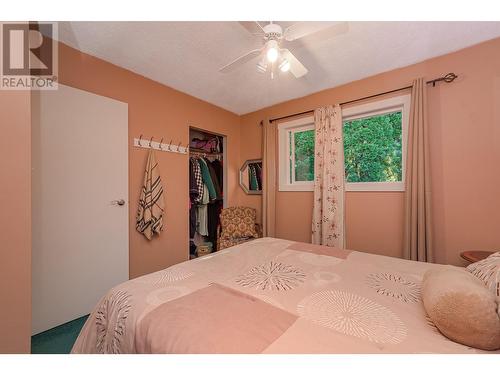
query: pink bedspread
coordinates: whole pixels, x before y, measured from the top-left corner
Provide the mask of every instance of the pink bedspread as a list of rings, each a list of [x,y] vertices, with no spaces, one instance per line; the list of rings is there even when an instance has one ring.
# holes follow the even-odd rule
[[[128,281],[113,288],[97,305],[84,326],[73,348],[72,353],[477,353],[481,351],[450,341],[439,332],[426,317],[420,297],[421,278],[427,269],[440,266],[271,238],[263,238],[235,246],[217,253],[176,265],[161,271]]]

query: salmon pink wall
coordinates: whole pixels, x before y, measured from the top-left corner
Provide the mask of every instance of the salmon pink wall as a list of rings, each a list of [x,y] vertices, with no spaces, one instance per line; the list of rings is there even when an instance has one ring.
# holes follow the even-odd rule
[[[227,154],[228,204],[233,205],[237,203],[239,147],[239,116],[196,98],[180,92],[122,68],[59,43],[59,75],[61,83],[128,103],[129,113],[129,183],[130,245],[130,274],[131,278],[159,270],[188,259],[189,254],[188,213],[188,159],[186,155],[164,152],[157,152],[165,195],[166,216],[164,224],[164,232],[152,241],[146,240],[135,228],[135,219],[139,194],[148,150],[132,147],[132,139],[143,134],[144,139],[153,136],[157,141],[164,136],[164,142],[172,141],[186,145],[189,140],[189,125],[206,130],[222,134],[227,136]]]
[[[31,124],[30,91],[0,91],[0,168],[2,180],[0,191],[0,335],[0,353],[30,353],[31,318]]]
[[[481,44],[407,67],[391,71],[270,107],[242,116],[241,123],[241,163],[247,159],[259,158],[261,154],[261,129],[259,123],[265,117],[277,117],[316,108],[320,106],[342,102],[409,85],[414,78],[422,76],[431,79],[453,71],[460,76],[454,83],[428,87],[428,104],[430,127],[431,172],[433,197],[434,245],[437,262],[464,265],[459,255],[461,251],[473,249],[484,250],[500,249],[500,175],[499,171],[500,156],[500,37]],[[347,248],[392,256],[402,256],[402,230],[404,209],[403,192],[347,192],[346,197],[346,224]],[[277,192],[277,237],[309,242],[312,214],[312,192]],[[240,190],[240,203],[260,208],[261,196],[247,196]]]

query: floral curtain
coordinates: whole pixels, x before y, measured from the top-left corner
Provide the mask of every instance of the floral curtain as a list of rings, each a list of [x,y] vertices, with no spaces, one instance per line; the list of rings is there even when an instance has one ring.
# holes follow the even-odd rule
[[[331,106],[332,105],[315,110],[315,156],[314,171],[315,175],[314,186],[314,197],[312,231],[312,243],[344,248],[344,160],[341,109],[339,105]]]

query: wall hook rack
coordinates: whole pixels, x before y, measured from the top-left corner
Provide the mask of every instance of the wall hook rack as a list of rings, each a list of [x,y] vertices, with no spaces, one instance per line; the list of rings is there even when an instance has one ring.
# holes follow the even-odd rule
[[[153,141],[154,137],[153,136],[148,140],[144,140],[142,133],[139,138],[134,138],[133,142],[133,146],[148,149],[153,149],[158,151],[184,154],[188,154],[188,146],[182,146],[182,141],[177,143],[179,145],[172,145],[172,140],[168,143],[163,143],[163,138],[162,136],[160,142]]]

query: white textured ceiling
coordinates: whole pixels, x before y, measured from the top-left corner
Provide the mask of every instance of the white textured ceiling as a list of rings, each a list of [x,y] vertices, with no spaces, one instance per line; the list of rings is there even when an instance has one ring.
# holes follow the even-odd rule
[[[326,39],[321,39],[319,35],[294,42],[288,47],[310,71],[307,75],[298,79],[287,73],[271,81],[270,76],[257,73],[255,62],[250,62],[229,73],[219,73],[219,68],[247,51],[261,46],[261,40],[251,35],[237,22],[60,22],[59,27],[59,39],[68,45],[238,114],[248,113],[271,105],[386,71],[405,66],[488,40],[500,36],[500,22],[348,22],[348,32]],[[292,23],[275,21],[279,24],[288,25]]]

